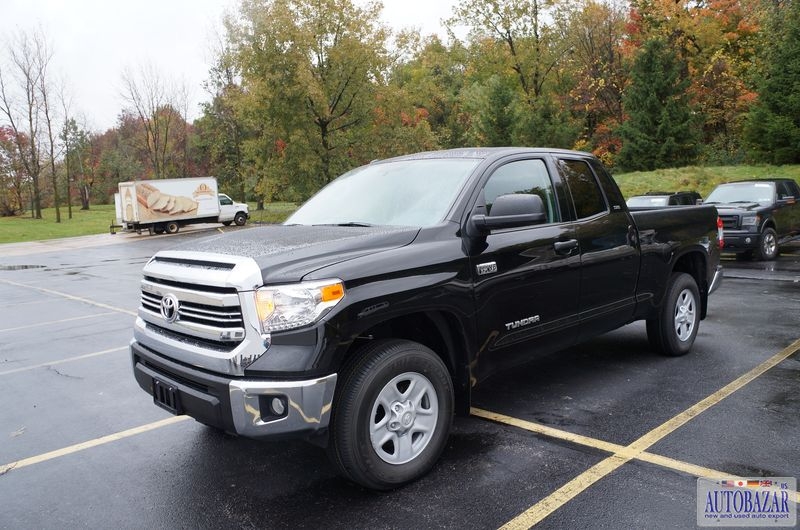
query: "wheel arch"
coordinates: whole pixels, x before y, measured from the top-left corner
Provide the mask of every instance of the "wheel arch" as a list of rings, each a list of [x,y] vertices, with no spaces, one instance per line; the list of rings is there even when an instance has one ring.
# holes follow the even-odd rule
[[[468,414],[470,405],[470,390],[469,363],[466,333],[462,324],[454,314],[444,311],[435,311],[431,310],[409,313],[392,317],[372,325],[359,333],[358,338],[367,340],[384,339],[403,339],[419,343],[429,348],[441,358],[447,367],[452,379],[455,396],[455,412],[461,415]],[[354,340],[342,355],[341,362],[346,362],[354,351],[363,346],[363,340]]]
[[[709,284],[708,281],[708,270],[706,257],[702,251],[697,250],[695,251],[690,251],[680,256],[676,261],[670,274],[680,272],[688,274],[694,278],[699,290],[701,310],[700,315],[701,320],[705,318],[707,313]]]

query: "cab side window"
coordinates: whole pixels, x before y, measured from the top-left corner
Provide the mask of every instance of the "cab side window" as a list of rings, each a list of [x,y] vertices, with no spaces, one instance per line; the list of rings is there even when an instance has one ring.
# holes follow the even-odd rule
[[[778,200],[785,200],[790,197],[799,198],[795,194],[793,189],[789,182],[779,182],[777,190],[778,190]]]
[[[508,194],[534,194],[539,196],[545,206],[547,218],[546,222],[551,223],[556,221],[556,202],[552,183],[543,160],[534,159],[510,162],[500,167],[491,175],[484,188],[487,214],[491,216],[491,207],[497,197]]]
[[[608,211],[607,205],[601,189],[591,169],[587,163],[577,160],[560,160],[560,167],[571,194],[576,213],[577,219],[587,218]]]
[[[219,203],[222,205],[232,205],[233,203],[232,199],[226,196],[220,194],[219,199]]]

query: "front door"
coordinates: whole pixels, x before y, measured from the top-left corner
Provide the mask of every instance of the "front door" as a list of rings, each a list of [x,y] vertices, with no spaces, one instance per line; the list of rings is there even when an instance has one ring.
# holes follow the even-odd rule
[[[561,221],[565,197],[558,181],[554,181],[542,158],[528,158],[509,161],[493,168],[475,206],[482,210],[484,197],[487,216],[491,214],[491,206],[496,197],[507,194],[532,193],[540,196],[546,209],[547,221],[541,224],[519,228],[496,230],[486,236],[485,249],[470,258],[474,283],[477,315],[478,355],[472,364],[472,376],[479,380],[497,370],[532,359],[538,355],[574,344],[576,334],[568,329],[577,324],[580,256],[574,225]]]

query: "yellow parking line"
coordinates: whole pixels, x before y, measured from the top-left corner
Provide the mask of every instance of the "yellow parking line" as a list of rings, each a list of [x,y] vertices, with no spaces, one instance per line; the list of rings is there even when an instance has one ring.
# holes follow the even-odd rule
[[[639,460],[676,471],[702,478],[715,479],[728,479],[732,480],[748,478],[700,466],[668,457],[658,455],[644,451],[640,452],[625,446],[565,431],[536,423],[473,407],[471,411],[471,415],[515,427],[546,436],[601,450],[631,460]],[[796,503],[800,504],[800,493],[796,493]]]
[[[40,287],[19,283],[4,279],[0,279],[0,282],[10,285],[36,290],[48,294],[59,296],[64,298],[89,304],[99,307],[134,316],[138,316],[136,312],[120,308],[88,299],[71,295],[57,291]]]
[[[109,443],[157,429],[163,427],[191,419],[189,416],[175,416],[169,418],[123,431],[70,446],[39,455],[0,466],[0,476],[14,469],[18,469],[50,460]]]
[[[548,516],[599,480],[633,459],[647,460],[660,465],[671,460],[662,457],[646,454],[645,450],[744,386],[795,353],[800,349],[800,339],[786,348],[698,403],[655,428],[619,451],[611,444],[579,435],[566,435],[557,437],[598,448],[615,453],[578,476],[537,503],[504,525],[502,529],[515,529],[530,528]],[[535,431],[544,434],[558,430],[538,425]],[[728,477],[723,472],[714,478]],[[692,469],[688,463],[683,469]],[[800,500],[795,491],[795,501]],[[519,420],[521,425],[526,422]]]
[[[0,371],[0,376],[32,370],[40,368],[52,366],[84,359],[128,349],[128,345],[124,347],[121,347],[109,349],[77,356],[65,359],[58,360],[14,369],[5,371]]]
[[[12,331],[16,331],[35,327],[46,326],[67,322],[92,318],[108,315],[114,313],[108,312],[104,312],[106,313],[101,313],[70,318],[52,321],[43,322],[10,328],[0,329],[0,333],[5,332]]]

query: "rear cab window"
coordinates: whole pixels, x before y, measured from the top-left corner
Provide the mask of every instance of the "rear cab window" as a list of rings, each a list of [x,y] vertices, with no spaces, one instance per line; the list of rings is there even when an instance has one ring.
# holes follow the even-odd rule
[[[566,182],[572,199],[576,219],[584,219],[608,212],[609,208],[602,190],[592,170],[587,162],[580,160],[559,159],[559,165],[562,175]],[[624,200],[620,194],[613,209],[620,210]]]

